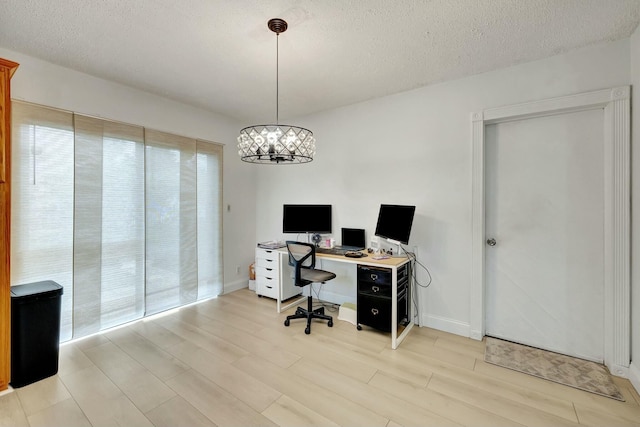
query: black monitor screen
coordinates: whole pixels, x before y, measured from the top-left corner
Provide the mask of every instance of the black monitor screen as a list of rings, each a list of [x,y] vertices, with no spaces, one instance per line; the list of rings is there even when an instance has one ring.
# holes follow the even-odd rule
[[[331,205],[297,205],[285,204],[283,207],[283,233],[313,233],[330,234],[332,231],[332,218]]]
[[[380,208],[375,233],[375,235],[381,237],[405,244],[408,244],[412,226],[415,210],[415,206],[396,205],[390,205],[382,204]]]

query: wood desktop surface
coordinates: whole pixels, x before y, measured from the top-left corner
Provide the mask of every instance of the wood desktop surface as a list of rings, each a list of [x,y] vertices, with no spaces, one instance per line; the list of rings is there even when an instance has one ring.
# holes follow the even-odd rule
[[[347,257],[344,255],[340,255],[321,253],[316,253],[317,258],[334,260],[342,262],[348,262],[358,264],[363,264],[375,266],[390,267],[399,267],[410,260],[406,257],[392,257],[381,259],[374,259],[375,255],[367,253],[367,250],[360,251],[367,256],[358,258]]]

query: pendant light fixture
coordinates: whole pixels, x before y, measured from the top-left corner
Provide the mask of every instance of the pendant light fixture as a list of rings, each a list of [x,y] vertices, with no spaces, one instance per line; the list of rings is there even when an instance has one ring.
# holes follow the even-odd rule
[[[251,163],[283,164],[304,163],[312,161],[315,153],[315,138],[310,130],[296,126],[279,124],[279,88],[278,39],[279,35],[287,30],[288,24],[282,19],[276,18],[268,21],[268,28],[276,34],[276,124],[271,124],[250,126],[241,130],[238,139],[238,153],[243,161]]]

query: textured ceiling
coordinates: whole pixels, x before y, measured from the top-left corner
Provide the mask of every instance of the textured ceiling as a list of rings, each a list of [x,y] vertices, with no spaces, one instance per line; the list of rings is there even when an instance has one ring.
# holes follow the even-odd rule
[[[270,18],[279,17],[289,21],[289,30],[279,36],[280,92],[280,119],[316,112],[562,53],[573,49],[629,37],[640,22],[640,1],[633,0],[235,0],[1,0],[0,5],[0,46],[99,77],[118,82],[232,117],[248,123],[273,121],[275,117],[276,83],[276,37],[265,25]]]

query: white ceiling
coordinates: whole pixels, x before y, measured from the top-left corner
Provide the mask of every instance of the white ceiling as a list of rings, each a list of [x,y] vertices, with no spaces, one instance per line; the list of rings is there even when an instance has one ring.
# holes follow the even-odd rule
[[[265,25],[270,18],[284,18],[289,24],[288,31],[279,36],[280,70],[280,119],[316,112],[562,53],[573,49],[629,37],[640,22],[640,0],[240,0],[1,0],[0,5],[0,46],[96,76],[118,82],[236,118],[248,124],[274,121],[276,112],[276,36]]]

